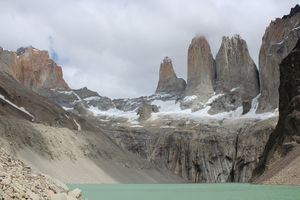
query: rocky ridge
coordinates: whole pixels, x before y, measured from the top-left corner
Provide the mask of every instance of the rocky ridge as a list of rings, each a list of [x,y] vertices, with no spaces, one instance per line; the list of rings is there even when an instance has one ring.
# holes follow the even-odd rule
[[[299,5],[296,5],[296,7],[291,9],[290,14],[285,16],[282,18],[278,18],[270,23],[266,30],[262,40],[262,43],[259,54],[259,74],[260,78],[261,94],[259,102],[258,112],[265,112],[273,110],[278,107],[279,103],[279,95],[278,90],[280,82],[279,73],[280,75],[279,65],[283,58],[287,56],[296,45],[297,41],[300,37],[300,14]]]

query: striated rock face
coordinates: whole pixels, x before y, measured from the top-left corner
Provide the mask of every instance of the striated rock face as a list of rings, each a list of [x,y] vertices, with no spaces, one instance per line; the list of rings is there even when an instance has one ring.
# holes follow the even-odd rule
[[[148,127],[140,128],[118,127],[103,127],[105,133],[114,140],[122,147],[154,163],[160,167],[167,167],[170,171],[191,182],[247,182],[252,177],[252,173],[258,162],[270,134],[274,129],[277,119],[272,118],[262,121],[241,120],[220,122],[216,120],[209,122],[204,122],[199,124],[189,123],[184,123],[187,121],[177,121],[161,122],[156,128],[154,122]]]
[[[242,39],[240,35],[236,35],[230,39],[229,37],[223,37],[221,46],[217,54],[216,59],[216,92],[228,92],[233,89],[239,92],[243,99],[248,100],[253,98],[258,95],[259,91],[259,78],[258,71],[254,62],[249,54],[247,45],[245,40]]]
[[[261,96],[259,102],[258,112],[262,112],[269,111],[273,110],[278,107],[278,101],[279,97],[278,93],[279,83],[279,64],[283,58],[287,56],[295,46],[297,41],[300,37],[300,10],[298,5],[293,9],[292,9],[290,14],[283,17],[282,19],[278,18],[270,23],[270,24],[267,28],[263,37],[259,55],[259,70],[260,74]]]
[[[275,130],[270,136],[264,152],[263,158],[260,165],[257,169],[256,173],[260,174],[264,171],[266,167],[284,155],[292,147],[290,142],[293,141],[298,142],[298,138],[300,135],[300,40],[298,40],[296,47],[292,51],[280,64],[280,76],[279,99],[279,120]]]
[[[158,85],[156,91],[156,93],[164,93],[178,95],[182,94],[185,89],[186,85],[186,81],[181,78],[177,78],[177,77],[174,71],[171,59],[170,59],[167,57],[166,56],[160,66],[159,79]]]
[[[210,47],[205,37],[201,36],[202,37],[197,37],[193,39],[189,47],[188,52],[188,74],[187,81],[186,96],[190,96],[195,95],[201,97],[202,102],[206,102],[210,96],[214,93],[213,85],[213,81],[215,76],[215,62],[212,55]]]
[[[18,80],[22,83],[27,87],[32,89],[34,91],[38,91],[42,89],[69,89],[67,84],[63,78],[62,68],[57,65],[49,56],[48,51],[41,51],[30,47],[22,51],[19,50],[19,57],[22,67],[23,76]]]

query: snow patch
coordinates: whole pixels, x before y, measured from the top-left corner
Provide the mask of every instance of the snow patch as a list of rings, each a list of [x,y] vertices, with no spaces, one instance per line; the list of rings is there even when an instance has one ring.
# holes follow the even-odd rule
[[[229,91],[232,92],[233,92],[239,89],[239,87],[235,87],[237,88],[233,88]]]
[[[217,99],[222,96],[224,96],[224,94],[222,93],[216,95],[215,93],[211,98],[210,96],[210,100],[209,98],[205,105],[208,105],[212,103]]]
[[[136,121],[138,119],[138,115],[134,111],[126,112],[119,110],[115,108],[104,111],[101,110],[94,106],[91,106],[87,109],[89,110],[96,116],[104,116],[114,118],[127,118],[128,120],[128,122]]]
[[[35,117],[27,111],[24,107],[20,107],[8,100],[2,95],[0,93],[0,98],[6,102],[10,104],[10,105],[26,114],[32,118],[32,121],[34,121]]]
[[[76,92],[72,91],[64,91],[56,90],[57,92],[63,94],[70,95],[74,94],[79,101],[83,101],[82,100],[78,94]]]
[[[197,96],[195,95],[191,95],[193,96],[186,96],[183,100],[183,102],[190,102],[195,100],[196,98],[197,100]]]
[[[241,116],[241,118],[252,118],[265,119],[273,117],[278,116],[279,112],[278,114],[278,109],[276,109],[272,112],[268,112],[259,114],[256,113],[258,106],[259,105],[258,100],[261,95],[260,93],[259,95],[258,95],[252,100],[251,104],[251,108],[248,113],[245,113],[247,114]]]
[[[160,128],[166,129],[167,128],[176,128],[172,126],[160,126]]]
[[[53,89],[53,90],[58,92],[59,93],[68,95],[72,95],[73,93],[73,91],[62,91]]]
[[[71,106],[71,108],[62,106],[63,109],[67,111],[69,111],[73,109]]]
[[[144,126],[138,125],[133,125],[129,127],[136,128],[142,128]]]
[[[77,127],[77,130],[79,131],[83,130],[81,128],[81,126],[74,118],[73,120]]]
[[[76,92],[72,91],[75,96],[76,96],[79,101],[83,101],[82,100],[78,94]]]
[[[88,101],[96,100],[95,101],[101,100],[100,99],[100,97],[98,96],[90,96],[92,97],[88,97],[83,100]]]

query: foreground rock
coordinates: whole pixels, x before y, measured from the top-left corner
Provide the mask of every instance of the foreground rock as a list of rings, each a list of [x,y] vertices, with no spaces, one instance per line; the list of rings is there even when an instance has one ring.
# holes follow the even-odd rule
[[[261,91],[261,96],[259,102],[258,112],[262,112],[271,111],[278,107],[278,103],[279,97],[278,90],[280,81],[279,72],[279,63],[289,54],[296,44],[298,39],[300,38],[300,13],[299,4],[296,7],[292,9],[290,14],[285,16],[282,19],[278,18],[274,21],[272,21],[266,30],[262,40],[262,44],[260,49],[259,58],[259,68]]]
[[[62,196],[69,200],[75,200],[81,196],[81,192],[79,189],[69,192],[67,186],[60,182],[46,175],[34,172],[31,167],[27,166],[21,161],[14,158],[6,153],[0,148],[0,199],[28,199],[37,200],[44,199],[57,200],[59,196]]]
[[[186,81],[181,78],[177,78],[177,77],[174,71],[171,59],[170,59],[167,57],[166,56],[160,66],[159,79],[158,85],[156,91],[156,93],[164,93],[174,95],[181,95],[185,89],[186,87]]]
[[[300,135],[300,41],[299,39],[296,46],[293,50],[280,64],[280,77],[279,100],[279,120],[275,130],[270,136],[270,138],[266,146],[263,157],[260,164],[256,170],[256,174],[262,174],[264,171],[269,169],[268,167],[277,160],[285,156],[293,147],[293,143],[297,143],[297,139]]]

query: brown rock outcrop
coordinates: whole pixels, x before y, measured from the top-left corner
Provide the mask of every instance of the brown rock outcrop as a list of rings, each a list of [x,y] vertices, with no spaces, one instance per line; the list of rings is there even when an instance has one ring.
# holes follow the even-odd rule
[[[259,102],[258,112],[262,112],[269,111],[273,110],[278,107],[279,93],[278,95],[279,81],[279,64],[283,58],[287,56],[295,46],[297,41],[300,37],[300,10],[298,4],[294,9],[292,9],[290,14],[283,17],[282,19],[278,18],[274,21],[272,21],[266,30],[262,40],[262,44],[260,49],[259,58],[260,86],[261,84],[261,96]]]
[[[186,96],[196,95],[199,96],[202,102],[206,102],[210,96],[214,93],[213,85],[213,81],[215,76],[215,62],[213,58],[209,44],[204,36],[200,36],[193,39],[189,47],[188,52],[188,74],[187,81]]]
[[[259,78],[258,71],[254,62],[249,54],[247,45],[245,40],[242,39],[240,35],[236,35],[230,39],[229,37],[223,37],[221,46],[217,54],[216,59],[216,92],[223,92],[227,93],[234,89],[240,94],[243,100],[249,100],[253,98],[258,95],[259,91]]]
[[[41,89],[69,89],[67,84],[63,78],[62,68],[57,65],[49,56],[49,53],[46,51],[41,51],[34,48],[26,48],[19,57],[22,67],[23,76],[18,80],[22,83],[27,87],[31,88],[34,91],[38,91]]]
[[[48,51],[41,51],[36,49],[32,47],[24,48],[22,47],[17,50],[17,53],[10,51],[4,50],[0,47],[0,71],[7,73],[13,77],[27,87],[31,89],[36,92],[46,89],[63,89],[67,90],[70,89],[66,82],[64,81],[63,77],[62,68],[57,65],[49,56]]]
[[[159,79],[158,85],[156,91],[156,93],[162,93],[180,95],[185,90],[186,86],[186,81],[181,78],[177,78],[176,74],[174,71],[171,59],[170,59],[167,57],[166,56],[160,66]]]

